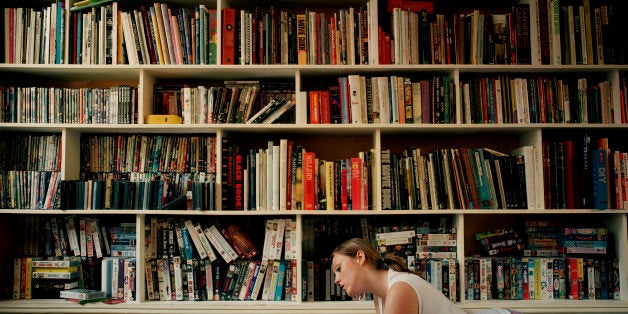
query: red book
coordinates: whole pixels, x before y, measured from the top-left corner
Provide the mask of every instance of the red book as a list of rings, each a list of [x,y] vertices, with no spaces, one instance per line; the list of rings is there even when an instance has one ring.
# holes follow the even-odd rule
[[[236,9],[232,8],[223,8],[222,25],[223,23],[222,36],[222,64],[235,64],[235,45]]]
[[[351,159],[351,190],[352,210],[363,210],[362,197],[362,160],[356,156]]]
[[[581,195],[576,191],[575,177],[574,179],[574,172],[578,171],[575,167],[574,162],[576,157],[575,152],[575,141],[566,141],[563,143],[564,147],[564,165],[565,177],[566,205],[566,209],[572,209],[576,208],[576,199],[577,195]]]
[[[578,258],[574,258],[570,257],[571,258],[567,258],[568,280],[568,292],[569,290],[568,298],[574,300],[579,300],[579,295],[578,291],[579,289],[578,266]]]
[[[309,123],[312,124],[317,124],[321,123],[320,119],[319,108],[320,103],[319,98],[319,91],[309,91]]]
[[[387,4],[387,11],[392,13],[393,8],[401,8],[413,12],[420,12],[425,9],[428,13],[433,13],[434,9],[433,10],[434,3],[431,1],[427,1],[405,0],[389,0]]]
[[[314,152],[305,152],[303,160],[304,174],[303,181],[304,201],[303,208],[306,210],[315,210],[315,196],[316,192],[315,185],[315,168],[316,158]]]
[[[331,123],[330,99],[330,94],[329,90],[324,90],[319,92],[319,103],[320,123],[327,124]]]
[[[422,80],[421,82],[420,80],[421,92],[421,99],[422,109],[421,107],[422,113],[422,122],[425,123],[431,123],[431,111],[430,106],[431,108],[430,94],[431,96],[430,84],[428,80]]]
[[[347,181],[349,180],[348,176],[348,172],[347,168],[348,166],[346,160],[344,160],[340,163],[340,197],[341,203],[340,210],[349,210],[349,193],[348,191],[350,182]]]

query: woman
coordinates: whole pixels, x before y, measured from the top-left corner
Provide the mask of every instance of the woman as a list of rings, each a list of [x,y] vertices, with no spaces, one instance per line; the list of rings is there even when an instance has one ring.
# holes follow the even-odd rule
[[[376,249],[366,240],[359,238],[353,238],[339,245],[332,253],[332,270],[335,276],[335,281],[348,295],[353,296],[363,293],[373,293],[376,314],[395,314],[399,313],[418,314],[430,314],[434,313],[451,314],[458,314],[465,313],[439,291],[427,282],[405,266],[405,262],[403,258],[395,256],[380,257]],[[473,313],[509,313],[508,311],[500,309],[492,309]]]
[[[335,275],[335,283],[340,285],[348,295],[353,296],[363,293],[372,293],[374,297],[375,308],[377,314],[406,313],[419,314],[440,313],[465,313],[458,308],[439,291],[406,267],[405,262],[401,257],[391,256],[381,258],[376,249],[366,240],[359,238],[353,238],[339,245],[332,253],[332,269]]]

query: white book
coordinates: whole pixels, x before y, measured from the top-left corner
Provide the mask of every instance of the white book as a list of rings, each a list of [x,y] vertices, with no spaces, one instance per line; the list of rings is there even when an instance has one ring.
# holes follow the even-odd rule
[[[98,21],[98,48],[97,52],[98,60],[97,64],[105,64],[106,56],[106,44],[107,46],[106,37],[106,23],[107,15],[106,11],[107,9],[105,5],[100,8],[100,17]]]
[[[150,300],[155,300],[154,288],[155,282],[155,278],[153,278],[152,265],[151,266],[152,261],[150,259],[146,259],[145,261],[145,265],[144,269],[145,273],[146,283],[147,299]]]
[[[267,272],[268,264],[269,262],[266,260],[262,260],[260,263],[259,271],[256,278],[255,282],[253,283],[253,287],[252,292],[250,298],[253,300],[257,300],[264,282],[265,282],[265,277]]]
[[[100,233],[99,220],[94,218],[90,221],[91,227],[91,234],[93,239],[93,243],[96,255],[97,258],[101,258],[103,257],[102,246],[101,235]]]
[[[171,300],[170,272],[169,267],[168,259],[157,259],[157,270],[159,293],[159,299],[163,301]]]
[[[40,63],[47,64],[49,63],[49,58],[50,42],[51,38],[50,33],[50,17],[51,11],[50,7],[46,7],[44,10],[42,36],[44,39],[41,56],[42,57]],[[17,64],[17,59],[13,62]],[[17,15],[17,8],[16,13]],[[15,59],[15,53],[14,56]]]
[[[217,260],[217,257],[210,245],[209,241],[202,230],[201,226],[197,223],[198,224],[194,224],[195,231],[197,232],[199,239],[199,241],[205,250],[210,261],[214,261]]]
[[[75,221],[73,216],[69,216],[65,218],[66,235],[68,236],[68,240],[70,248],[73,253],[74,256],[80,256],[81,252],[79,242]]]
[[[511,151],[511,155],[515,156],[519,155],[524,157],[526,188],[526,193],[528,209],[541,209],[543,200],[538,194],[538,192],[543,190],[542,176],[538,170],[538,161],[537,150],[532,146],[524,146]]]
[[[192,95],[191,88],[187,86],[186,86],[181,89],[182,96],[182,108],[183,124],[192,124]]]
[[[265,164],[266,172],[266,185],[265,187],[266,191],[265,195],[266,199],[266,207],[265,205],[266,210],[272,210],[272,201],[273,191],[272,187],[273,181],[273,145],[272,141],[268,141],[268,147],[266,151],[266,160]]]
[[[258,261],[247,261],[247,266],[243,273],[239,274],[243,277],[241,281],[241,284],[237,293],[236,299],[239,300],[245,300],[248,290],[251,279],[252,279],[255,268]]]
[[[548,290],[548,285],[549,283],[547,275],[548,270],[547,263],[547,258],[539,258],[540,267],[539,268],[540,287],[541,287],[540,295],[542,300],[546,300],[549,299]]]
[[[15,33],[14,48],[14,63],[19,64],[24,63],[23,56],[24,58],[24,49],[23,44],[24,36],[23,31],[24,33],[24,8],[16,8],[15,12],[14,35]]]
[[[173,269],[174,273],[174,279],[175,299],[178,300],[183,300],[183,274],[181,264],[181,260],[180,256],[174,256],[172,259],[173,265],[174,265]]]
[[[272,150],[272,157],[273,155],[272,165],[272,210],[279,210],[280,208],[279,204],[280,200],[280,160],[281,158],[279,145],[273,145]]]
[[[215,225],[212,225],[209,229],[225,250],[228,255],[234,260],[235,260],[239,257],[238,255],[231,245],[220,231]]]
[[[391,124],[391,112],[389,92],[390,92],[389,81],[387,77],[378,77],[378,94],[380,109],[380,123],[387,124]]]
[[[282,252],[284,245],[285,223],[286,219],[275,219],[275,220],[277,224],[276,230],[277,228],[276,234],[274,237],[274,251],[273,255],[274,259],[281,259]]]
[[[135,44],[135,41],[132,29],[132,25],[131,25],[129,13],[125,12],[121,12],[120,16],[122,20],[121,24],[123,29],[123,33],[125,45],[128,61],[130,65],[138,65],[139,61],[137,52]]]
[[[187,267],[186,274],[186,276],[187,282],[184,282],[184,285],[188,285],[187,286],[188,293],[187,300],[192,301],[196,300],[195,299],[195,294],[198,294],[198,291],[195,290],[194,286],[194,275],[196,271],[195,267],[194,269],[195,264],[193,260],[188,258],[185,262]]]
[[[201,244],[199,236],[196,228],[192,222],[192,221],[188,219],[184,223],[185,227],[186,227],[194,245],[199,255],[200,259],[204,259],[208,257],[207,253],[205,250],[203,245]]]
[[[275,223],[274,219],[268,219],[265,224],[265,228],[264,241],[262,252],[262,258],[261,256],[262,261],[266,261],[270,259],[271,259],[271,247],[273,231],[273,226]]]
[[[226,263],[230,263],[233,259],[230,254],[228,254],[222,244],[218,240],[215,236],[210,230],[211,226],[210,228],[205,228],[203,231],[205,235],[209,241],[213,246],[219,254],[225,261]]]
[[[147,35],[146,29],[145,31],[142,15],[139,10],[134,10],[135,18],[135,26],[137,30],[138,38],[141,50],[143,64],[150,64],[150,58],[148,45],[147,40],[148,40]]]
[[[118,3],[113,1],[111,10],[112,12],[112,19],[111,42],[111,64],[117,64],[118,60],[117,55],[118,57],[118,44],[118,29],[119,25],[118,20],[119,15],[118,10]]]
[[[279,183],[279,210],[287,211],[287,190],[288,168],[288,139],[280,139],[279,152],[279,177],[278,175]]]
[[[363,123],[362,118],[361,88],[360,79],[360,75],[348,75],[347,80],[348,81],[349,97],[350,104],[349,104],[351,119],[351,123],[358,124]]]

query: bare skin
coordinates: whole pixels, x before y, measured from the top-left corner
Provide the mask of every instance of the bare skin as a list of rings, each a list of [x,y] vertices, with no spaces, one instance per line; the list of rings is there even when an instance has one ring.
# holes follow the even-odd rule
[[[409,284],[402,282],[396,283],[388,289],[388,270],[377,270],[367,264],[364,252],[359,250],[355,256],[348,256],[340,254],[335,254],[332,261],[332,269],[335,276],[335,283],[340,285],[348,295],[353,296],[366,292],[375,294],[375,308],[377,314],[414,314],[418,313],[419,306],[417,297],[415,291]],[[379,306],[377,296],[381,297],[383,304],[383,313],[379,313]]]

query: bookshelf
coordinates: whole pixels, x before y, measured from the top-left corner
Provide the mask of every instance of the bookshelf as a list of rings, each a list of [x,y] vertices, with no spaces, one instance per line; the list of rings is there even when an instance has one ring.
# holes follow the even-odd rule
[[[72,64],[69,60],[72,41],[69,33],[65,34],[64,62],[60,64],[0,63],[0,86],[38,86],[64,88],[109,88],[123,85],[137,88],[137,123],[119,124],[0,122],[0,134],[43,135],[58,134],[62,141],[59,170],[62,180],[76,180],[81,178],[83,136],[211,136],[217,138],[216,183],[222,183],[221,139],[229,138],[243,148],[264,148],[269,140],[279,144],[279,139],[289,139],[327,160],[350,158],[370,149],[374,152],[373,174],[382,173],[381,154],[384,149],[396,154],[414,146],[426,153],[435,149],[488,148],[504,152],[526,145],[535,147],[537,160],[541,160],[544,141],[578,140],[585,133],[593,139],[608,138],[612,149],[625,150],[626,123],[573,123],[553,122],[539,123],[473,123],[466,118],[463,83],[482,77],[536,78],[561,79],[575,87],[577,78],[587,78],[590,86],[603,81],[610,81],[613,108],[621,108],[627,66],[622,64],[554,65],[542,64],[537,46],[536,22],[530,24],[531,64],[435,64],[431,62],[412,64],[378,64],[377,46],[368,46],[369,64],[222,64],[221,36],[222,16],[217,14],[217,64]],[[0,299],[0,312],[15,313],[57,312],[74,313],[89,311],[106,313],[123,312],[165,312],[258,313],[374,313],[372,301],[305,301],[300,298],[306,288],[301,282],[306,273],[300,263],[305,261],[307,222],[318,219],[337,221],[349,225],[361,220],[384,221],[390,224],[415,223],[427,217],[448,217],[457,231],[457,261],[462,266],[466,256],[482,250],[473,238],[476,233],[533,219],[556,221],[577,225],[597,225],[606,227],[613,238],[610,242],[619,262],[619,300],[470,300],[461,295],[457,303],[465,310],[499,307],[534,313],[556,313],[625,312],[628,308],[628,297],[625,291],[628,286],[628,209],[597,210],[590,207],[581,208],[551,209],[548,203],[536,209],[461,209],[448,207],[437,210],[382,210],[382,179],[376,177],[372,182],[372,210],[356,211],[223,211],[104,209],[78,210],[52,210],[0,208],[0,235],[13,240],[24,231],[15,230],[24,216],[38,216],[44,219],[76,215],[135,224],[137,243],[145,243],[146,237],[143,228],[151,218],[191,219],[209,224],[218,221],[232,222],[247,221],[258,228],[266,219],[289,218],[297,223],[297,260],[298,268],[297,301],[158,301],[146,299],[145,272],[139,270],[136,275],[136,300],[117,304],[94,303],[79,305],[62,300],[33,299],[29,300]],[[355,74],[368,77],[404,75],[420,82],[436,76],[447,77],[453,84],[452,123],[396,124],[391,123],[331,124],[309,124],[308,92],[325,86],[325,82]],[[294,123],[261,125],[227,123],[223,124],[144,124],[144,118],[153,112],[154,89],[161,84],[209,85],[238,80],[272,80],[293,83],[296,101]],[[453,12],[470,13],[476,8],[483,12],[509,13],[511,3],[503,4],[498,1],[483,1],[475,6],[459,1],[450,5],[434,0],[435,11],[441,13],[450,8]],[[238,1],[212,1],[179,0],[167,2],[172,7],[193,7],[202,3],[220,13],[224,7],[253,10],[249,3]],[[369,18],[387,28],[384,0],[373,0]],[[0,259],[5,269],[9,258],[17,254],[17,244],[0,243]],[[328,2],[321,11],[334,12],[337,8],[362,7],[366,1],[346,1],[339,4]],[[543,200],[548,181],[543,181],[532,189],[537,199]],[[298,10],[303,4],[277,0],[274,7]],[[136,251],[137,265],[144,264],[146,247],[138,245]],[[26,7],[40,8],[50,6],[49,1],[27,1]],[[130,2],[120,10],[136,9],[142,4]],[[543,174],[543,163],[537,162],[534,166],[538,174]],[[460,292],[465,292],[465,284],[461,276],[457,286]],[[69,8],[77,1],[65,0],[64,7]],[[319,7],[318,2],[307,2],[307,6]],[[66,24],[72,25],[71,16],[65,16]],[[534,5],[538,1],[513,1]],[[257,239],[258,234],[248,234]]]

